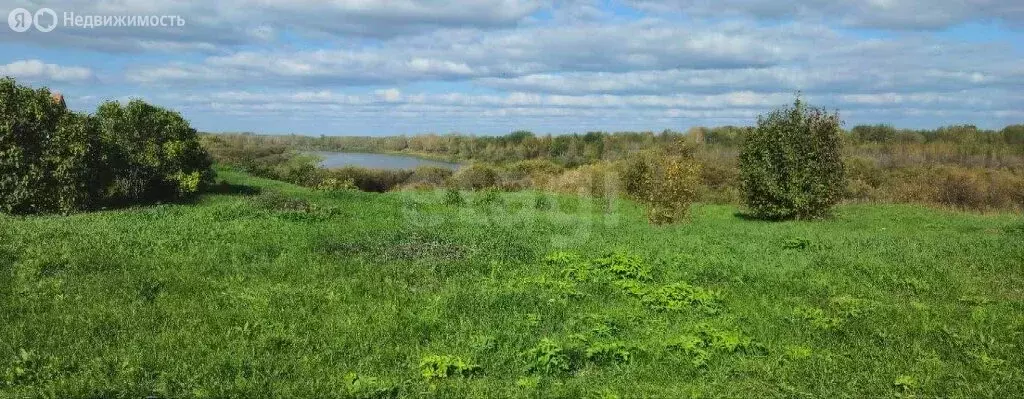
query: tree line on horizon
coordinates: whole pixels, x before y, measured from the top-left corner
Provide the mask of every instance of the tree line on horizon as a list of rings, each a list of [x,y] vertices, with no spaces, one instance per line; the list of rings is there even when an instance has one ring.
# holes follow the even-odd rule
[[[286,146],[293,149],[315,151],[387,153],[401,152],[453,161],[475,161],[503,163],[535,159],[547,159],[567,167],[575,167],[601,160],[616,159],[633,152],[670,145],[681,139],[719,148],[739,148],[745,136],[753,130],[754,126],[735,126],[705,127],[697,126],[684,132],[668,130],[660,132],[595,132],[538,135],[524,129],[499,136],[480,136],[455,133],[447,134],[430,133],[410,136],[344,136],[264,135],[253,133],[204,133],[224,140]],[[884,124],[871,125],[858,125],[841,133],[846,148],[854,152],[860,149],[874,150],[885,147],[947,148],[950,154],[971,155],[991,153],[1018,157],[1024,155],[1024,124],[1013,124],[999,130],[985,130],[969,124],[946,126],[934,129],[906,129]]]

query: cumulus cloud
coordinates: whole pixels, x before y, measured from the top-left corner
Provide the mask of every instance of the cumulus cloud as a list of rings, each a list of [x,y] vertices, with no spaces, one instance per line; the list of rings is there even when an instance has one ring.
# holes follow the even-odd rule
[[[1024,5],[1018,0],[818,0],[798,1],[754,0],[721,0],[712,2],[700,0],[629,0],[631,4],[638,8],[651,11],[679,11],[694,15],[714,16],[731,15],[742,15],[762,19],[836,20],[844,25],[862,27],[905,30],[922,29],[936,29],[969,22],[982,22],[997,21],[1021,28],[1024,20]]]
[[[83,67],[71,66],[64,66],[46,63],[35,59],[15,61],[5,65],[0,65],[0,75],[6,75],[21,79],[32,81],[78,82],[89,80],[93,78],[93,73],[91,69]]]
[[[338,49],[246,51],[207,58],[204,63],[167,65],[137,68],[129,72],[129,79],[138,82],[196,81],[227,82],[256,78],[287,84],[367,84],[429,80],[458,80],[523,76],[531,74],[571,71],[601,71],[660,70],[672,68],[701,69],[722,69],[764,67],[802,57],[802,51],[813,43],[830,44],[836,39],[824,29],[798,26],[762,27],[745,24],[679,26],[655,19],[619,24],[581,24],[565,26],[537,26],[491,32],[472,30],[447,30],[391,40],[376,46]]]
[[[667,127],[680,128],[695,125],[748,124],[766,110],[792,101],[792,92],[762,93],[739,91],[715,94],[643,95],[550,95],[531,93],[486,94],[403,92],[396,89],[382,89],[367,93],[350,93],[327,90],[305,91],[226,91],[165,99],[177,108],[199,114],[210,114],[250,119],[291,121],[302,127],[305,120],[315,123],[318,129],[311,133],[352,132],[353,126],[360,126],[360,133],[421,133],[427,131],[465,131],[479,133],[502,133],[524,127],[543,132],[573,132],[616,129],[659,130]],[[805,96],[812,103],[841,109],[843,117],[869,123],[899,123],[908,119],[959,122],[980,118],[1018,119],[1024,116],[1024,98],[1000,96],[986,89],[953,93],[888,93],[843,95],[821,94]]]
[[[312,91],[277,91],[272,93],[240,91],[227,91],[179,97],[174,101],[191,105],[213,104],[245,108],[258,105],[263,110],[279,109],[288,111],[307,106],[334,109],[341,107],[379,107],[390,108],[396,105],[420,109],[442,107],[479,111],[483,109],[567,109],[574,110],[613,109],[641,111],[646,110],[696,111],[703,110],[728,113],[736,110],[757,111],[789,103],[793,100],[793,93],[787,92],[760,93],[749,91],[736,91],[714,94],[632,95],[562,95],[516,92],[501,94],[427,93],[404,93],[394,87],[363,94],[340,93],[328,90]],[[845,109],[872,108],[882,106],[903,106],[919,109],[939,109],[952,105],[966,105],[979,110],[1008,110],[1024,104],[1024,96],[992,98],[990,92],[983,90],[950,93],[929,92],[913,93],[840,94],[819,94],[807,96],[807,100]]]
[[[443,28],[497,28],[514,26],[542,8],[552,6],[538,0],[470,0],[448,1],[408,0],[375,1],[359,0],[235,0],[186,2],[137,0],[103,1],[63,0],[36,1],[32,0],[15,0],[13,5],[0,7],[0,13],[7,15],[13,8],[20,7],[32,10],[45,7],[55,10],[62,21],[66,12],[81,16],[180,16],[185,22],[185,26],[135,28],[117,27],[103,27],[91,28],[60,26],[56,30],[45,34],[31,30],[22,34],[0,36],[0,40],[28,41],[39,45],[72,46],[110,52],[187,49],[198,51],[215,51],[247,45],[271,42],[282,32],[318,37],[348,38],[352,37],[385,38],[427,32]]]

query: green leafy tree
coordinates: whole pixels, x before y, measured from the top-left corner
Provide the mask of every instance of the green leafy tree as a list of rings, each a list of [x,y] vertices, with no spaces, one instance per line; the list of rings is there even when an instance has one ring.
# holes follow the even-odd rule
[[[106,195],[113,201],[124,202],[151,201],[186,197],[198,192],[212,181],[211,160],[200,144],[196,131],[178,113],[148,104],[140,100],[132,100],[125,105],[115,102],[101,104],[96,114],[99,124],[113,181]]]
[[[0,212],[19,214],[36,213],[70,212],[84,209],[95,203],[98,198],[98,178],[102,166],[95,123],[88,116],[72,112],[52,99],[50,91],[46,89],[35,90],[18,84],[11,78],[0,79],[0,143]]]
[[[766,116],[759,117],[756,128],[746,135],[740,156],[741,180],[746,203],[753,216],[766,219],[805,219],[825,216],[840,199],[844,188],[844,169],[841,157],[841,121],[838,113],[830,113],[823,109],[807,106],[798,97],[792,106],[774,110]]]
[[[49,213],[70,213],[113,203],[127,204],[176,199],[197,193],[212,181],[211,159],[200,144],[197,133],[179,114],[135,100],[124,106],[112,101],[101,105],[95,117],[70,111],[61,102],[55,101],[48,89],[35,89],[19,85],[12,78],[2,78],[0,82],[0,157],[0,212],[16,214]]]

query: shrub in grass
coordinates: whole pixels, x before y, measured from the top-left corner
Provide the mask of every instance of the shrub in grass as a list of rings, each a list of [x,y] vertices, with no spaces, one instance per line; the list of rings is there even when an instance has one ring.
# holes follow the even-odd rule
[[[356,399],[373,399],[398,398],[401,391],[401,384],[389,384],[375,377],[364,376],[356,373],[349,373],[343,378],[345,395],[341,397]]]
[[[612,252],[603,257],[593,260],[592,265],[600,269],[606,270],[618,278],[647,281],[652,279],[650,267],[641,258],[622,252]]]
[[[630,294],[638,297],[644,305],[658,311],[673,311],[694,308],[708,314],[716,314],[720,311],[719,300],[720,294],[714,291],[680,282],[674,284],[653,288],[646,287],[630,282],[619,284]]]
[[[414,171],[406,170],[393,170],[371,169],[356,167],[343,167],[328,170],[324,172],[327,176],[342,180],[347,180],[351,179],[359,190],[369,192],[386,192],[397,188],[408,180]]]
[[[496,168],[492,166],[478,163],[460,169],[453,177],[453,181],[456,186],[463,189],[478,190],[496,186],[498,178],[498,172]]]
[[[465,204],[465,200],[461,194],[458,189],[452,188],[448,188],[445,192],[443,201],[445,205],[454,206],[460,206]]]
[[[505,168],[508,174],[508,178],[525,181],[532,187],[542,187],[546,185],[549,180],[563,172],[563,167],[547,159],[531,159],[510,164]]]
[[[405,183],[407,185],[412,185],[419,188],[435,187],[444,187],[454,173],[451,169],[433,166],[421,166],[414,169],[412,174]]]
[[[623,364],[628,363],[633,360],[634,356],[631,348],[621,343],[595,343],[590,345],[584,350],[584,355],[588,361],[598,364]]]
[[[775,110],[765,116],[758,117],[757,127],[746,135],[740,156],[741,182],[746,204],[753,216],[766,219],[805,219],[825,216],[840,199],[844,190],[844,168],[841,156],[841,122],[838,113],[829,113],[823,109],[807,106],[798,97],[793,106]]]
[[[548,338],[544,338],[535,347],[531,349],[525,354],[528,364],[527,368],[528,372],[536,374],[548,374],[548,375],[565,373],[571,371],[574,367],[572,359],[569,352],[558,343]]]
[[[296,152],[282,158],[270,168],[268,175],[276,179],[307,187],[318,188],[325,180],[332,179],[341,182],[352,180],[350,177],[342,177],[332,176],[319,166],[321,159],[315,156]]]
[[[465,361],[458,357],[445,355],[441,356],[435,355],[424,357],[420,363],[420,367],[421,375],[429,381],[431,381],[453,377],[471,377],[483,371],[482,366]]]
[[[717,203],[740,203],[739,184],[739,174],[738,169],[733,159],[727,158],[717,158],[715,159],[700,159],[700,182],[699,189],[700,193],[699,198],[703,201]]]
[[[503,200],[501,196],[501,192],[495,188],[491,188],[484,191],[474,199],[474,205],[481,206],[494,206],[503,204]]]
[[[623,185],[628,196],[634,200],[644,205],[650,222],[656,224],[672,223],[686,217],[691,205],[697,198],[700,179],[700,167],[693,159],[685,155],[673,155],[662,153],[638,154],[627,160],[622,174]]]
[[[1024,178],[1008,170],[951,166],[944,166],[931,169],[917,177],[920,181],[916,184],[923,187],[915,193],[924,197],[919,201],[932,202],[964,209],[984,210],[989,209],[1024,209]],[[931,192],[931,198],[927,198],[929,192]]]
[[[936,184],[936,201],[943,204],[965,209],[984,209],[990,192],[982,177],[977,173],[971,173],[967,171],[958,169],[941,170],[943,176],[931,183]]]
[[[1006,144],[1015,145],[1024,145],[1024,124],[1017,124],[1005,127],[1001,132],[1003,139]]]
[[[618,176],[611,163],[604,162],[582,166],[566,171],[547,180],[546,186],[550,191],[578,195],[587,195],[594,198],[601,199],[613,198],[621,192]]]
[[[137,100],[133,100],[124,105],[117,102],[108,102],[101,104],[96,113],[104,148],[104,153],[113,182],[105,194],[110,201],[122,203],[161,201],[192,196],[212,182],[211,159],[199,143],[197,132],[178,113]]]

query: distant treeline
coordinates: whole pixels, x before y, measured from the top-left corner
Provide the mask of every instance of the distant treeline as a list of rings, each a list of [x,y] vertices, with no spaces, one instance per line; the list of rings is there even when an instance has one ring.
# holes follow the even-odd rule
[[[565,167],[574,167],[604,160],[616,160],[634,152],[662,147],[684,139],[712,146],[737,149],[751,127],[724,126],[715,128],[695,127],[686,132],[667,131],[659,132],[590,132],[583,134],[539,135],[526,131],[518,131],[502,136],[474,136],[461,134],[371,137],[343,136],[264,136],[249,134],[217,134],[224,139],[285,146],[291,149],[345,152],[403,152],[453,161],[470,161],[505,163],[536,159],[546,159]],[[881,145],[896,148],[918,147],[926,153],[944,153],[951,163],[960,163],[959,157],[974,155],[987,155],[1018,158],[1024,155],[1024,125],[1013,125],[1000,130],[985,130],[969,125],[948,126],[932,130],[899,129],[887,125],[855,126],[845,133],[846,147],[850,155],[865,151],[875,153]]]
[[[202,142],[218,162],[264,176],[310,186],[333,186],[350,182],[362,190],[373,191],[413,188],[459,187],[472,189],[493,188],[504,190],[534,189],[605,196],[609,190],[621,191],[623,167],[652,153],[679,152],[679,147],[699,163],[699,200],[708,202],[741,203],[738,158],[744,138],[753,128],[728,126],[712,128],[699,127],[683,132],[634,132],[539,135],[520,130],[503,136],[436,135],[375,137],[323,136],[267,136],[251,134],[206,134]],[[920,203],[975,210],[1024,210],[1024,125],[1012,125],[1000,130],[983,130],[966,124],[930,130],[898,129],[887,125],[856,126],[842,133],[846,185],[842,199],[848,202]],[[306,150],[349,152],[396,152],[473,164],[454,175],[444,170],[381,171],[353,168],[322,170],[312,158],[298,154]]]

